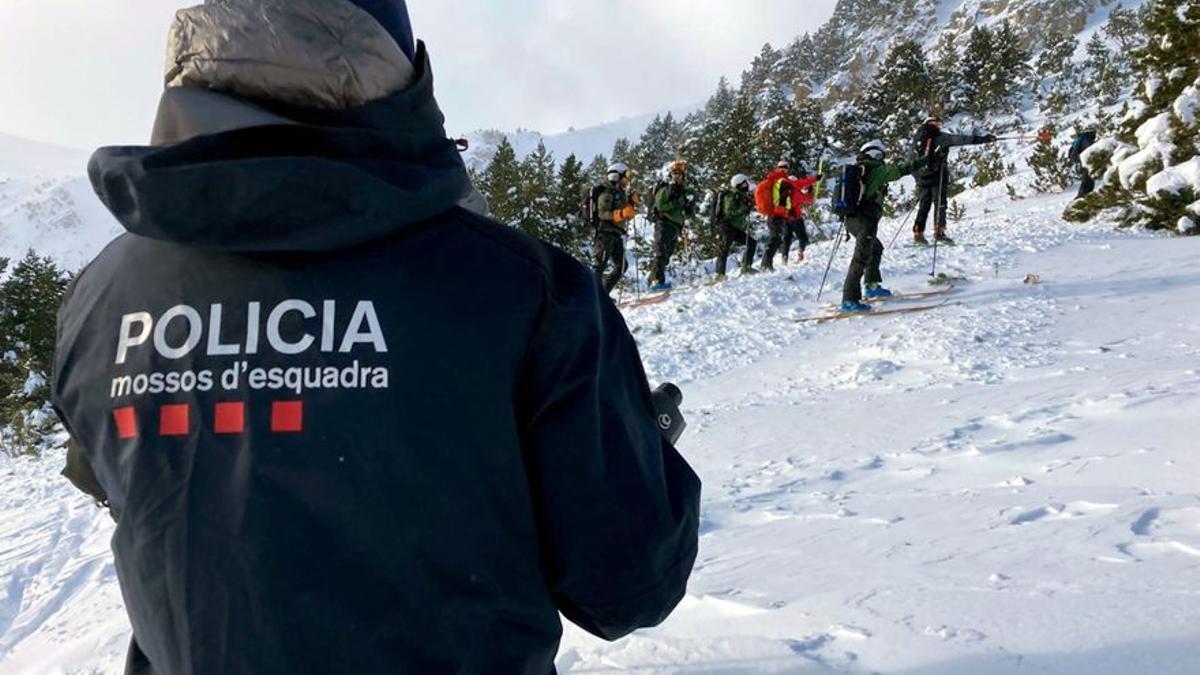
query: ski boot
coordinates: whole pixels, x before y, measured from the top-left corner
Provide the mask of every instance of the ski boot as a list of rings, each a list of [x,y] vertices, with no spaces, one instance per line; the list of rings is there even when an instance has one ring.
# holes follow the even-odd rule
[[[714,284],[718,284],[726,281],[727,277],[725,273],[720,273],[715,275],[713,282]]]
[[[928,246],[930,242],[926,238],[923,233],[914,233],[913,240],[913,246]]]
[[[664,281],[650,286],[649,291],[653,293],[658,293],[671,291],[673,288],[672,284]]]
[[[796,264],[802,264],[805,260],[805,253],[802,249],[798,254],[796,260]]]
[[[872,310],[871,306],[858,301],[844,301],[842,304],[840,309],[841,313],[850,314],[855,314],[870,313]]]
[[[885,288],[878,284],[872,284],[867,287],[865,295],[866,298],[871,300],[892,298],[894,296],[893,292]]]
[[[943,233],[937,235],[936,238],[937,243],[941,246],[955,246],[956,244],[955,240]]]
[[[759,270],[749,266],[741,268],[741,276],[750,276],[758,274]]]

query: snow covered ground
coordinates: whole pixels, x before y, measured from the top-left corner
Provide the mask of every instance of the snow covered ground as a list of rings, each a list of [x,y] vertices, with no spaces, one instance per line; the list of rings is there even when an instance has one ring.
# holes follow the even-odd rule
[[[568,626],[557,665],[564,673],[919,673],[1190,674],[1200,672],[1200,382],[1200,241],[1115,232],[1106,226],[1066,226],[1059,219],[1065,196],[1009,201],[998,184],[964,197],[970,223],[952,227],[963,246],[941,251],[943,270],[966,279],[947,305],[929,313],[811,325],[793,320],[820,310],[814,297],[830,244],[815,246],[805,265],[679,295],[665,304],[627,311],[652,379],[683,383],[690,425],[680,447],[705,482],[701,551],[687,598],[665,625],[608,645]],[[120,673],[128,629],[106,544],[112,524],[56,476],[59,457],[44,461],[0,460],[0,673]],[[931,251],[898,246],[884,258],[889,283],[898,290],[925,290]],[[842,248],[833,277],[844,271],[848,249]],[[883,224],[885,242],[900,222]]]

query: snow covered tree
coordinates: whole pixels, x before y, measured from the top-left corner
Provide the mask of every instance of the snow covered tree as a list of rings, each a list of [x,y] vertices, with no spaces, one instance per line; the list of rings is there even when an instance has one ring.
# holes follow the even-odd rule
[[[1083,65],[1085,92],[1088,97],[1094,99],[1101,109],[1117,104],[1124,86],[1123,74],[1110,49],[1098,33],[1094,33],[1086,46],[1086,59]]]
[[[646,175],[658,170],[667,163],[679,157],[681,136],[681,127],[676,122],[672,113],[668,112],[666,116],[658,116],[649,124],[632,153],[633,157],[630,164],[637,174]]]
[[[878,123],[878,135],[891,147],[897,148],[906,146],[913,133],[927,115],[932,106],[933,79],[922,47],[913,40],[901,40],[891,46],[865,96],[865,113],[868,118]]]
[[[598,154],[592,160],[587,167],[585,174],[588,185],[595,185],[604,179],[609,163],[607,158],[603,154]]]
[[[870,117],[863,103],[859,101],[850,101],[839,104],[833,111],[829,132],[835,150],[844,155],[854,155],[861,146],[878,135],[878,123]]]
[[[1073,58],[1078,46],[1078,41],[1075,36],[1056,29],[1049,32],[1034,65],[1035,83],[1034,95],[1038,97],[1040,110],[1046,117],[1057,117],[1066,113],[1078,97],[1078,74]]]
[[[941,35],[930,60],[930,111],[950,116],[962,111],[952,107],[953,102],[961,97],[957,96],[961,63],[961,55],[952,34],[947,32]]]
[[[590,190],[590,182],[582,164],[572,153],[562,161],[558,169],[557,182],[552,207],[552,217],[559,231],[559,246],[581,260],[585,260],[584,249],[591,236],[586,220],[587,216],[585,208]]]
[[[635,161],[632,143],[626,138],[622,137],[615,141],[613,149],[610,156],[613,163],[620,162],[630,165]]]
[[[1017,97],[1028,77],[1028,52],[1021,47],[1021,40],[1008,22],[1003,22],[997,27],[977,26],[971,31],[959,68],[959,85],[952,100],[952,108],[970,113],[978,120],[986,119],[989,115],[1013,112],[1017,106]]]
[[[9,455],[35,452],[55,426],[54,416],[48,412],[49,380],[54,358],[57,326],[57,311],[62,302],[70,278],[49,258],[39,257],[31,251],[14,266],[10,275],[0,286],[0,428],[0,444]],[[0,258],[0,274],[7,268],[8,261]]]
[[[521,168],[512,145],[505,136],[497,148],[496,152],[483,174],[479,186],[490,206],[492,217],[501,222],[511,225],[516,225],[521,215],[521,207],[519,195],[521,180]]]
[[[1138,100],[1126,116],[1119,137],[1104,138],[1085,157],[1085,163],[1097,181],[1097,192],[1070,206],[1065,215],[1070,220],[1084,221],[1106,211],[1125,225],[1138,225],[1153,229],[1169,229],[1188,234],[1200,234],[1200,74],[1200,0],[1153,0],[1144,12],[1145,45],[1134,52],[1134,71],[1141,86],[1136,89]]]
[[[553,200],[555,188],[555,160],[543,142],[539,142],[536,150],[525,158],[519,165],[519,189],[517,195],[519,206],[518,217],[514,225],[531,236],[553,243],[569,251],[570,241],[563,241],[561,234],[554,226]]]
[[[1057,132],[1055,125],[1049,124],[1040,130],[1045,139],[1039,139],[1031,156],[1027,162],[1037,178],[1035,189],[1045,193],[1062,191],[1073,182],[1075,176],[1065,150],[1055,144],[1054,139]]]

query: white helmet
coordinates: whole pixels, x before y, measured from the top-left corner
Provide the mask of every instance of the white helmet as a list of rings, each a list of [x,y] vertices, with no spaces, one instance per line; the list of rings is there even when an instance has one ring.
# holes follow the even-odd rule
[[[738,174],[733,177],[730,181],[730,186],[736,189],[744,185],[748,185],[750,181],[749,177],[743,174]]]
[[[870,157],[876,160],[882,160],[886,152],[886,147],[881,140],[876,139],[869,142],[862,146],[859,151],[860,155]]]
[[[631,179],[631,172],[628,166],[623,163],[618,162],[608,166],[607,175],[611,182],[616,182],[623,178]]]
[[[786,159],[781,159],[777,162],[776,167],[778,169],[786,169],[784,170],[790,169],[790,162]]]

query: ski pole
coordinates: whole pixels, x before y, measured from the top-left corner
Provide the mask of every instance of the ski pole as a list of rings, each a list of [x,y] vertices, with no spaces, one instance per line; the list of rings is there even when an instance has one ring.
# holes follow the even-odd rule
[[[889,249],[894,246],[901,232],[904,228],[908,221],[916,212],[917,206],[914,206],[912,210],[905,217],[893,236],[889,245]]]
[[[643,217],[639,215],[633,219],[632,224],[634,235],[634,245],[633,249],[634,267],[635,297],[635,302],[640,302],[640,265],[638,251],[640,244],[640,235],[637,223]],[[622,265],[626,265],[626,261],[622,259]]]
[[[936,272],[938,257],[938,251],[940,239],[945,230],[945,215],[942,200],[945,190],[945,164],[943,164],[939,173],[937,196],[937,200],[934,206],[935,224],[935,237],[932,268],[930,276],[936,279]]]
[[[817,300],[819,302],[823,294],[823,292],[832,264],[837,252],[840,247],[842,239],[841,235],[842,231],[845,226],[845,219],[843,218],[839,226],[835,239],[830,258],[819,289]]]

